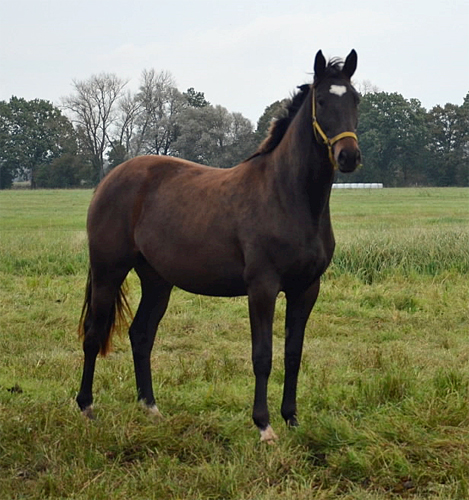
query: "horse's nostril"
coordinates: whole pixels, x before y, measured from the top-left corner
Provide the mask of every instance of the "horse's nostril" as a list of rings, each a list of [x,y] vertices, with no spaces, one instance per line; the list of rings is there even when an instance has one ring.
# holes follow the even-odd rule
[[[347,154],[345,150],[341,150],[339,154],[338,160],[340,164],[342,164],[346,163],[347,159]]]
[[[361,154],[360,150],[356,149],[351,151],[345,150],[341,150],[338,157],[339,164],[354,163],[359,164],[361,161]]]
[[[359,149],[342,149],[339,153],[337,159],[339,166],[340,170],[344,172],[351,172],[355,170],[359,166],[361,162],[361,154]]]

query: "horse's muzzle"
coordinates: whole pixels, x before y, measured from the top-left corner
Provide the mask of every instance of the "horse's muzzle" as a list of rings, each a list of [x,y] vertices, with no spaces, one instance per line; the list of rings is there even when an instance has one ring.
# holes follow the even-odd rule
[[[361,153],[357,143],[354,139],[350,138],[345,138],[337,143],[334,153],[335,159],[337,164],[340,171],[344,173],[349,173],[355,171],[357,167],[361,164]]]

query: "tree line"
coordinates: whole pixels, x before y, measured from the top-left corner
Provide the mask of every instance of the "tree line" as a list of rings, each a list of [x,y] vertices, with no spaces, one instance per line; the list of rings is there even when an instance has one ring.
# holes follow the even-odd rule
[[[62,100],[60,107],[41,99],[29,101],[13,96],[9,102],[0,101],[0,188],[10,188],[15,179],[29,180],[32,188],[38,187],[59,188],[96,185],[106,172],[127,159],[141,154],[162,154],[176,156],[204,164],[223,168],[233,166],[248,157],[267,134],[271,121],[282,114],[287,100],[274,102],[266,108],[256,127],[240,113],[232,113],[222,106],[209,104],[203,93],[191,88],[184,92],[179,91],[170,73],[145,70],[142,74],[138,90],[134,93],[126,89],[127,82],[112,74],[95,75],[85,81],[73,81],[73,92]],[[365,167],[347,178],[338,173],[338,180],[353,182],[381,182],[386,186],[469,186],[469,91],[461,106],[449,104],[426,110],[416,98],[408,100],[398,93],[385,93],[362,84],[358,134]]]

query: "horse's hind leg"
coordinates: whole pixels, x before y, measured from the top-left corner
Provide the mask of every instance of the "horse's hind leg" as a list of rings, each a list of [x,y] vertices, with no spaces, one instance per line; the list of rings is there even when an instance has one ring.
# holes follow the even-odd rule
[[[169,301],[172,285],[164,281],[143,259],[134,267],[141,281],[141,289],[142,295],[138,309],[129,331],[134,363],[138,400],[145,404],[154,415],[160,415],[155,403],[151,372],[151,354],[158,325],[166,310]]]
[[[86,314],[84,320],[84,338],[83,342],[84,360],[82,379],[80,389],[76,399],[78,406],[86,417],[93,418],[92,409],[93,398],[92,391],[96,359],[99,352],[106,353],[109,343],[111,332],[115,319],[117,304],[119,300],[120,288],[129,270],[117,268],[110,272],[90,272],[89,282],[87,288],[85,303]]]

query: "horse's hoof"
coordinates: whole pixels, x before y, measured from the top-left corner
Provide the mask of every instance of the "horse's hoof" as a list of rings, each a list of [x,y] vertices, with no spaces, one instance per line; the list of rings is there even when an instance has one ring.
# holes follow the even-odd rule
[[[162,419],[164,418],[162,414],[154,403],[150,405],[148,405],[142,400],[138,401],[142,407],[150,416],[156,419]]]
[[[91,405],[82,410],[82,414],[86,419],[91,420],[95,420],[95,416]]]
[[[260,440],[261,442],[265,442],[270,445],[273,445],[278,438],[278,437],[275,433],[270,425],[268,425],[265,430],[260,430]]]
[[[155,404],[151,406],[148,406],[146,407],[149,414],[156,419],[164,419],[164,417]]]
[[[296,417],[290,417],[286,422],[288,428],[295,428],[299,427],[299,423]]]

